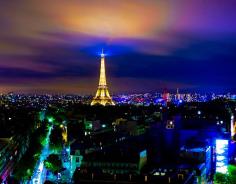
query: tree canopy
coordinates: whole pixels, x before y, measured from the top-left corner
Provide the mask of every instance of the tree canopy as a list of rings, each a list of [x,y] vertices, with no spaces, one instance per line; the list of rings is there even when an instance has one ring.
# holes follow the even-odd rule
[[[46,168],[49,170],[54,173],[59,171],[62,167],[62,162],[58,155],[54,154],[50,154],[44,162]]]

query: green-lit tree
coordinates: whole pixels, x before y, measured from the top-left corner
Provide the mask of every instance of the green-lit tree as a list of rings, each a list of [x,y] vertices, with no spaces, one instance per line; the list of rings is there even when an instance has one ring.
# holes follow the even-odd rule
[[[227,174],[217,173],[215,174],[214,179],[214,183],[217,184],[236,184],[236,166],[232,165],[229,165],[228,168],[228,172]]]
[[[217,184],[228,184],[228,175],[220,173],[216,173],[214,177],[214,183]]]
[[[229,175],[228,173],[229,177],[229,183],[233,184],[234,183],[235,184],[236,182],[236,166],[234,165],[229,165],[228,168]]]
[[[53,173],[55,173],[59,171],[62,167],[62,162],[58,155],[54,154],[50,154],[44,162],[46,168]]]
[[[59,125],[63,122],[67,120],[66,115],[65,109],[62,108],[57,106],[53,106],[49,108],[45,114],[46,120],[49,123],[55,125]]]
[[[41,139],[45,139],[47,131],[47,129],[46,125],[43,125],[37,129],[32,133],[30,141],[29,146],[26,152],[20,160],[16,165],[14,172],[13,172],[15,179],[19,180],[17,181],[23,180],[27,180],[32,176],[35,165],[37,162],[41,153],[42,147]]]

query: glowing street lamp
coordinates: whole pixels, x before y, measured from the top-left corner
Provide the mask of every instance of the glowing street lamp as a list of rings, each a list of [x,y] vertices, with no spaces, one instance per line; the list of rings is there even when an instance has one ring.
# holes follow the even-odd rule
[[[48,122],[53,123],[55,119],[52,117],[48,117],[47,120],[48,118]]]

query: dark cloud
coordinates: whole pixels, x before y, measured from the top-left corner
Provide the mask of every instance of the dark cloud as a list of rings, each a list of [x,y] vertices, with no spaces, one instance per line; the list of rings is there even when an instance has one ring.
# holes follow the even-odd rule
[[[234,0],[225,1],[215,0],[214,2],[201,0],[197,1],[182,0],[166,1],[151,1],[141,0],[136,3],[132,1],[109,1],[101,4],[99,0],[89,1],[71,0],[73,1],[52,0],[43,2],[36,0],[24,0],[20,2],[6,1],[0,1],[0,80],[1,90],[5,92],[11,90],[28,92],[32,91],[51,91],[85,93],[92,93],[96,88],[99,72],[99,54],[102,48],[107,52],[106,61],[108,80],[112,91],[116,92],[131,91],[151,91],[166,88],[173,89],[177,87],[190,90],[210,91],[214,90],[219,91],[234,90],[236,80],[234,76],[236,65],[236,26],[234,22],[236,15],[234,8],[236,4]]]

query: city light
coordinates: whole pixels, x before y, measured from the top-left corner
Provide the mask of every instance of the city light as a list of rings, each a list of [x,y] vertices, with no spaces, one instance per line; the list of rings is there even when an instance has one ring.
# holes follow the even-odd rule
[[[52,117],[48,117],[47,120],[48,118],[48,122],[53,123],[55,119]]]
[[[99,0],[49,0],[45,1],[27,0],[18,1],[0,0],[0,153],[0,184],[20,183],[24,184],[65,183],[71,184],[90,183],[119,183],[146,184],[150,183],[171,184],[235,184],[236,178],[236,79],[235,75],[236,61],[236,23],[235,0],[198,1],[166,0],[111,0],[107,2]]]
[[[227,173],[228,160],[224,158],[228,158],[228,140],[217,139],[216,142],[216,172],[219,172],[224,174]]]
[[[216,161],[221,161],[227,159],[227,157],[218,155],[216,159],[218,160]]]
[[[144,151],[140,152],[140,157],[143,158],[141,157],[146,157],[147,155],[147,151],[146,150],[142,150]]]
[[[232,138],[235,134],[235,126],[234,117],[232,114],[231,118],[230,127],[231,136]]]

